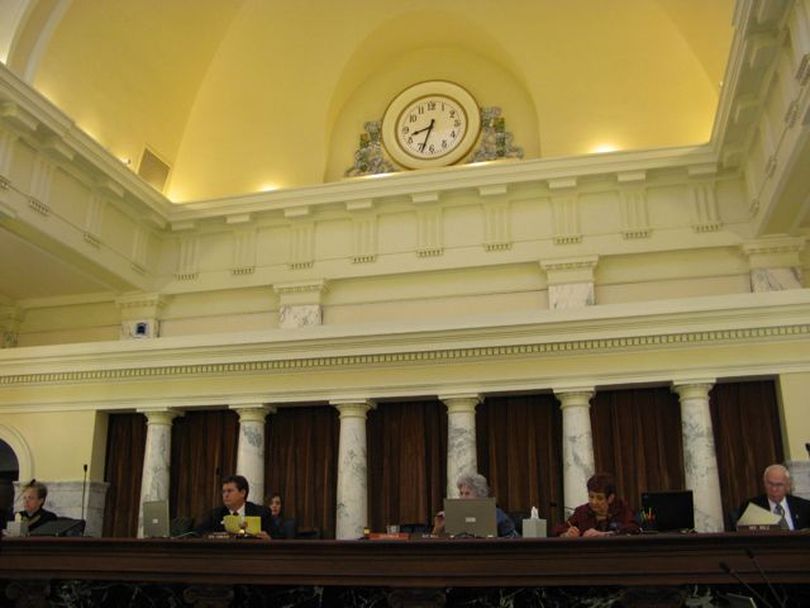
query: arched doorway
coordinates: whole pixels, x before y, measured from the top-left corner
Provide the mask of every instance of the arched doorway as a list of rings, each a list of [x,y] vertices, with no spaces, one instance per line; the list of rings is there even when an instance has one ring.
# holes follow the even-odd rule
[[[19,481],[19,462],[17,456],[11,446],[0,438],[0,527],[5,527],[5,523],[7,519],[13,517],[14,507],[14,489],[13,482]]]

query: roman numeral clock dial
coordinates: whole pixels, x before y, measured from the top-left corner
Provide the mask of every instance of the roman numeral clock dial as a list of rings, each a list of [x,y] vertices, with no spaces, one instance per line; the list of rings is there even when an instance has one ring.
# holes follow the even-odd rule
[[[383,142],[390,156],[399,164],[408,168],[427,168],[454,164],[466,156],[477,139],[480,131],[480,113],[474,98],[462,87],[446,81],[431,81],[417,84],[400,93],[390,104],[384,116],[382,130]]]

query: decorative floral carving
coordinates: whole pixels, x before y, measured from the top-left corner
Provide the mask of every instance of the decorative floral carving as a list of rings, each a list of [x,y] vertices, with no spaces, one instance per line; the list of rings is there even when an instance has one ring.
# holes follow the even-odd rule
[[[360,135],[360,144],[354,154],[355,164],[344,173],[347,177],[396,172],[394,165],[384,157],[381,135],[381,121],[369,121],[364,124],[365,133]]]

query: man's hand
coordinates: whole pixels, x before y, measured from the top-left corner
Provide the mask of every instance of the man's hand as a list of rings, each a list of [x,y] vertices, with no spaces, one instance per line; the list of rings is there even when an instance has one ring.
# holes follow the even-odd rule
[[[590,529],[585,531],[582,535],[584,537],[602,537],[607,536],[611,534],[610,532],[605,532],[594,529]]]
[[[270,535],[266,532],[266,531],[262,530],[257,534],[256,533],[256,538],[258,538],[262,540],[270,541],[271,539]]]

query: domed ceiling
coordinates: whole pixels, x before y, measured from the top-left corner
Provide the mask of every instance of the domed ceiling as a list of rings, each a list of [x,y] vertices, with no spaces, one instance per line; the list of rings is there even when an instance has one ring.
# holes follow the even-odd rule
[[[10,17],[0,29],[0,57],[115,156],[137,170],[145,148],[171,168],[164,192],[174,202],[230,197],[270,189],[298,187],[344,179],[365,122],[380,119],[393,96],[415,82],[434,79],[455,81],[471,92],[480,106],[498,106],[525,158],[572,156],[613,149],[644,149],[706,143],[710,138],[732,34],[732,0],[441,0],[295,0],[107,0],[103,2],[54,0],[2,0],[1,6]]]

